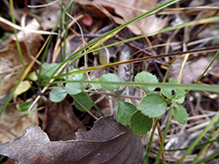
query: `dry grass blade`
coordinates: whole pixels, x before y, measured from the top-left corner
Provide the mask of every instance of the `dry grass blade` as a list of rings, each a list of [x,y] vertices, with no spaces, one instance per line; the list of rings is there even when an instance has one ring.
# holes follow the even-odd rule
[[[12,23],[12,22],[9,21],[1,17],[0,16],[0,21],[18,30],[25,31],[31,33],[41,34],[50,35],[57,35],[59,34],[54,32],[50,32],[39,30],[35,30],[30,28],[22,27]]]

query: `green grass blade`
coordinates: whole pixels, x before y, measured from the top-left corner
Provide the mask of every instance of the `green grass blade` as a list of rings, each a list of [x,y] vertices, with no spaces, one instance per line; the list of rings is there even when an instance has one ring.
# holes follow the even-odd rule
[[[19,56],[20,59],[23,67],[24,70],[25,68],[25,66],[23,57],[20,44],[18,40],[17,33],[17,29],[15,28],[13,28],[14,33],[16,40],[16,44]],[[11,15],[12,23],[16,24],[14,16],[14,9],[13,0],[10,0],[10,5]]]
[[[209,143],[207,144],[206,144],[198,154],[194,160],[193,160],[192,164],[195,164],[198,159],[206,152],[208,148],[211,144]],[[215,140],[216,136],[217,137],[219,133],[219,128],[216,130],[217,127],[219,122],[219,118],[215,125],[211,132],[211,133],[216,132],[214,134],[210,139],[210,141]]]
[[[47,81],[49,82],[60,68],[67,62],[72,59],[73,59],[73,62],[85,55],[86,52],[85,52],[80,55],[76,57],[75,56],[84,50],[88,48],[98,42],[102,40],[112,34],[113,34],[131,24],[143,18],[153,14],[158,11],[170,5],[179,1],[180,0],[170,0],[160,5],[137,17],[123,24],[112,30],[100,37],[96,39],[82,48],[77,51],[70,56],[60,64],[60,65],[54,73],[53,76]],[[95,48],[94,46],[93,48]]]
[[[218,155],[219,157],[219,152],[217,152],[208,157],[204,159],[197,162],[196,164],[202,164],[207,162],[217,157]]]
[[[92,50],[93,51],[88,51],[89,53],[92,52],[100,50],[106,48],[110,47],[123,43],[128,42],[139,39],[151,36],[162,33],[178,29],[190,26],[194,26],[196,25],[208,23],[215,22],[219,21],[219,16],[215,16],[217,17],[214,17],[202,19],[198,21],[193,21],[179,25],[162,29],[158,31],[153,32],[148,34],[138,36],[128,39],[121,41],[116,42],[108,45],[97,48]]]
[[[202,138],[208,131],[211,127],[219,118],[219,112],[217,112],[217,114],[213,118],[207,127],[205,127],[205,128],[202,132],[195,140],[187,150],[179,161],[178,164],[181,164],[186,157],[194,148]]]
[[[76,80],[72,81],[57,81],[52,83],[66,83],[70,82],[81,83],[85,83],[92,84],[90,83],[103,84],[112,84],[124,86],[139,86],[137,87],[144,86],[154,86],[158,88],[166,87],[167,88],[183,89],[186,90],[203,91],[219,92],[219,85],[213,85],[195,84],[178,84],[160,83],[152,83],[134,82],[109,82],[91,81]],[[77,72],[76,70],[75,72]]]
[[[173,112],[172,108],[169,113],[169,115],[165,130],[163,135],[163,139],[162,139],[158,153],[155,161],[155,164],[158,164],[162,150],[163,145],[164,147],[164,141],[165,143],[166,136],[168,132],[168,131],[171,121],[173,113]]]

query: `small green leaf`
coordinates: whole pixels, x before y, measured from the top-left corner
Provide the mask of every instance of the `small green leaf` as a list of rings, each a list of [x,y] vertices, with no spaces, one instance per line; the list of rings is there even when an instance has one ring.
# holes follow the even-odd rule
[[[130,125],[130,121],[131,117],[133,114],[137,109],[133,104],[127,102],[121,101],[118,102],[117,118],[118,122],[119,122],[124,125]]]
[[[161,88],[161,93],[169,99],[170,99],[170,100],[174,97],[172,93],[173,89],[171,88],[169,88],[165,87],[166,88],[162,87],[164,88]]]
[[[28,78],[33,81],[39,80],[38,79],[38,75],[37,77],[36,71],[34,71],[28,74]]]
[[[151,74],[152,73],[149,73],[144,71],[142,72],[137,74],[135,78],[135,81],[138,82],[153,83],[158,83],[158,80],[156,76]],[[154,91],[156,87],[140,86],[140,87],[144,92],[149,93],[153,92]]]
[[[66,90],[60,87],[56,87],[52,89],[49,94],[49,99],[53,102],[61,102],[67,95],[67,94]]]
[[[178,95],[185,95],[186,91],[182,89],[175,89],[175,93],[176,97]]]
[[[44,68],[43,66],[39,75],[40,79],[44,79],[48,77],[51,77],[55,70],[58,68],[59,64],[57,63],[43,63]]]
[[[169,80],[170,85],[171,84],[179,84],[180,83],[177,79],[171,78]]]
[[[99,61],[102,65],[110,63],[109,62],[109,58],[107,54],[106,50],[102,49],[98,51],[99,55]]]
[[[83,85],[79,83],[67,83],[65,86],[65,88],[67,92],[68,93],[72,95],[75,95],[82,92],[84,89]]]
[[[174,101],[178,103],[178,104],[182,104],[185,100],[185,96],[181,94],[177,95],[174,99]]]
[[[173,107],[173,111],[175,119],[181,124],[185,124],[187,120],[188,114],[184,107],[182,105],[178,105],[176,103]]]
[[[99,79],[100,82],[119,82],[120,80],[118,76],[114,74],[110,73],[102,75]],[[119,90],[120,85],[119,87],[119,85],[111,84],[101,84],[101,85],[103,88],[112,92],[114,92],[114,90]]]
[[[155,93],[151,93],[151,94],[146,95],[141,101],[138,107],[139,110],[144,114],[151,118],[154,118],[159,117],[165,113],[167,106],[167,104],[164,98],[160,95]]]
[[[92,85],[93,85],[93,87],[92,86],[90,86],[90,89],[94,89],[95,88],[95,89],[99,89],[102,88],[100,84],[94,83]],[[99,81],[99,78],[92,78],[91,81]],[[93,88],[93,87],[95,87]]]
[[[161,89],[162,94],[166,96],[167,98],[171,100],[174,96],[173,93],[172,95],[173,89],[175,91],[173,88],[163,87]],[[178,84],[179,82],[179,81],[173,78],[170,78],[169,81],[170,84]]]
[[[81,105],[83,105],[87,110],[91,110],[91,108],[93,101],[89,95],[86,93],[82,92],[78,94],[73,96],[76,100],[75,101],[75,107],[79,110],[83,112],[87,112],[86,111]]]
[[[153,119],[148,117],[141,113],[141,111],[137,110],[132,116],[130,121],[131,123],[131,125],[130,125],[134,133],[138,135],[145,134],[149,131],[150,131],[151,127],[152,127]]]
[[[181,89],[174,89],[175,93],[175,96],[180,95],[185,95],[186,91],[185,93],[185,90]],[[178,84],[181,83],[177,80],[173,78],[170,78],[169,81],[170,84]]]
[[[14,96],[17,96],[27,91],[27,89],[28,91],[31,86],[30,82],[28,81],[22,81],[18,86],[15,91],[14,94]]]
[[[28,111],[29,107],[32,105],[33,101],[28,101],[26,102],[25,102],[21,104],[16,104],[16,108],[23,113],[26,114],[32,113],[34,110]]]
[[[86,80],[86,76],[85,73],[81,73],[77,74],[68,76],[69,79],[72,80]],[[74,68],[74,69],[69,72],[69,73],[72,72],[73,72],[81,70],[78,68]],[[67,79],[67,77],[64,78]]]

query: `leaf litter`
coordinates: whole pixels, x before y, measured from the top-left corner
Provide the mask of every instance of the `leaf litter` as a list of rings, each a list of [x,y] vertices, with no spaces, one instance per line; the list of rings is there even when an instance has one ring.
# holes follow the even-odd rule
[[[15,140],[10,141],[0,145],[0,153],[14,159],[20,163],[26,164],[30,163],[34,164],[40,163],[44,164],[45,163],[49,164],[50,163],[54,164],[63,163],[73,163],[77,164],[90,163],[124,163],[131,164],[129,163],[137,164],[141,160],[143,151],[143,147],[140,136],[135,135],[130,128],[123,126],[114,120],[112,116],[107,116],[101,118],[95,122],[93,128],[89,131],[85,133],[81,132],[76,133],[76,140],[60,141],[50,141],[46,133],[42,131],[40,127],[36,126],[33,126],[26,130],[26,133],[22,136]]]
[[[44,106],[37,106],[41,108],[45,108],[40,125],[47,134],[42,131],[37,125],[27,130],[25,134],[19,138],[0,145],[1,154],[8,156],[22,163],[28,162],[28,160],[38,163],[48,162],[57,163],[74,163],[73,161],[78,159],[77,163],[93,163],[105,162],[111,163],[111,160],[122,160],[127,157],[127,154],[135,156],[131,162],[132,163],[141,161],[142,146],[139,137],[135,136],[130,129],[119,124],[110,117],[104,117],[94,123],[93,129],[83,134],[75,131],[86,131],[82,121],[74,113],[75,109],[72,109],[65,99],[62,103],[49,103]],[[186,31],[180,30],[161,34],[134,42],[129,42],[132,54],[130,58],[140,58],[150,54],[161,54],[182,51],[183,42],[188,50],[208,47],[218,42],[217,31],[217,23],[213,23],[206,26],[195,26]],[[188,120],[185,125],[178,124],[173,118],[171,124],[165,143],[165,150],[184,148],[189,146],[192,142],[201,132],[215,114],[218,108],[218,94],[213,94],[209,92],[200,93],[194,92],[190,92],[187,97],[186,101],[183,105],[189,114]],[[95,1],[79,1],[79,8],[89,15],[88,22],[83,22],[87,19],[82,19],[81,27],[86,34],[85,37],[86,41],[91,41],[91,36],[100,37],[95,32],[113,21],[119,24],[123,24],[136,16],[157,5],[157,1],[149,4],[143,8],[146,2],[134,0],[129,2],[119,1],[114,2],[93,0]],[[182,10],[178,7],[180,14],[165,15],[157,16],[153,15],[135,23],[125,29],[116,37],[109,41],[114,42],[117,40],[126,39],[140,34],[144,34],[161,29],[167,26],[173,26],[177,24],[177,18],[182,24],[187,21],[185,17],[198,20],[207,17],[212,16],[213,11],[209,10],[204,10],[200,12],[196,12],[195,7],[191,5],[193,9]],[[191,55],[184,67],[182,74],[182,83],[193,83],[203,72],[211,60],[211,54],[207,53]],[[123,71],[123,72],[136,74],[142,71],[146,71],[155,73],[161,82],[164,69],[162,65],[169,67],[169,61],[175,57],[168,57],[168,58],[151,61],[145,61],[141,63],[130,63],[130,71]],[[53,28],[59,17],[59,3],[46,8],[40,23],[44,30]],[[13,78],[8,81],[5,80],[10,87],[0,92],[1,96],[5,95],[13,88],[20,76],[14,76],[12,72],[23,72],[20,60],[15,60],[19,62],[3,68],[3,78],[8,75],[8,70]],[[82,45],[79,33],[76,28],[72,26],[68,29],[76,35],[70,34],[67,43],[70,46],[66,53],[72,52]],[[208,84],[218,84],[218,62],[217,60],[205,75],[201,82]],[[139,103],[138,99],[146,95],[138,88],[126,90],[126,99],[137,107]],[[95,66],[100,64],[98,57],[88,54],[87,58],[81,59],[75,65],[82,67],[86,64],[89,66]],[[166,161],[170,163],[178,161],[184,154],[180,151],[165,151]],[[4,60],[13,61],[14,57],[9,58],[10,54],[18,54],[14,40],[12,45],[8,44],[9,48],[3,51],[6,55],[2,55]],[[173,64],[167,78],[178,77],[182,61],[179,60]],[[158,133],[155,132],[152,147],[150,159],[156,157],[159,146],[159,142]],[[169,113],[167,113],[161,117],[160,123],[162,132],[164,131]],[[192,162],[200,148],[196,148],[192,154],[188,155],[184,162]],[[116,109],[116,103],[110,99],[107,107],[112,114]],[[107,62],[113,62],[117,61],[121,53],[117,53],[113,52]],[[204,155],[208,156],[218,151],[217,147],[212,145]],[[108,70],[101,70],[101,73],[118,73],[117,68],[111,68]],[[40,46],[41,39],[37,40],[34,37],[34,48]],[[142,141],[146,146],[148,139],[147,134],[142,137]],[[24,129],[32,125],[27,124],[16,136],[20,136],[24,131]],[[179,6],[188,6],[187,2],[179,2]],[[51,62],[50,58],[54,58],[50,52],[46,60]],[[22,51],[25,51],[25,44],[21,42]],[[122,51],[118,45],[113,47],[118,51]],[[31,59],[24,57],[28,64]],[[41,13],[41,10],[35,10],[35,13]],[[73,45],[77,45],[74,50],[71,49]],[[96,70],[93,74],[99,77]],[[15,139],[15,137],[9,138],[7,140]],[[19,100],[24,98],[18,96]],[[198,3],[194,0],[191,3]],[[201,40],[208,38],[204,42]],[[58,61],[61,59],[54,57]],[[33,148],[28,146],[33,144]],[[132,152],[136,148],[136,153]],[[17,66],[22,69],[16,69]],[[42,112],[39,109],[38,114]],[[207,141],[204,138],[202,142]],[[133,144],[134,141],[139,144]],[[100,19],[103,20],[98,24]],[[36,53],[38,50],[33,49]],[[135,52],[140,49],[141,51]],[[132,150],[129,149],[133,146]]]

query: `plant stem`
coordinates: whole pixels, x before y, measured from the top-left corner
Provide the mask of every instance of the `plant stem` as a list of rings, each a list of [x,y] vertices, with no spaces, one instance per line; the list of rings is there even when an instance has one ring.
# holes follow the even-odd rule
[[[155,164],[158,164],[160,155],[163,148],[167,133],[168,133],[168,131],[171,121],[173,113],[173,112],[172,108],[169,113],[169,115],[165,130],[163,136],[160,146],[159,151],[157,157],[155,161]]]

